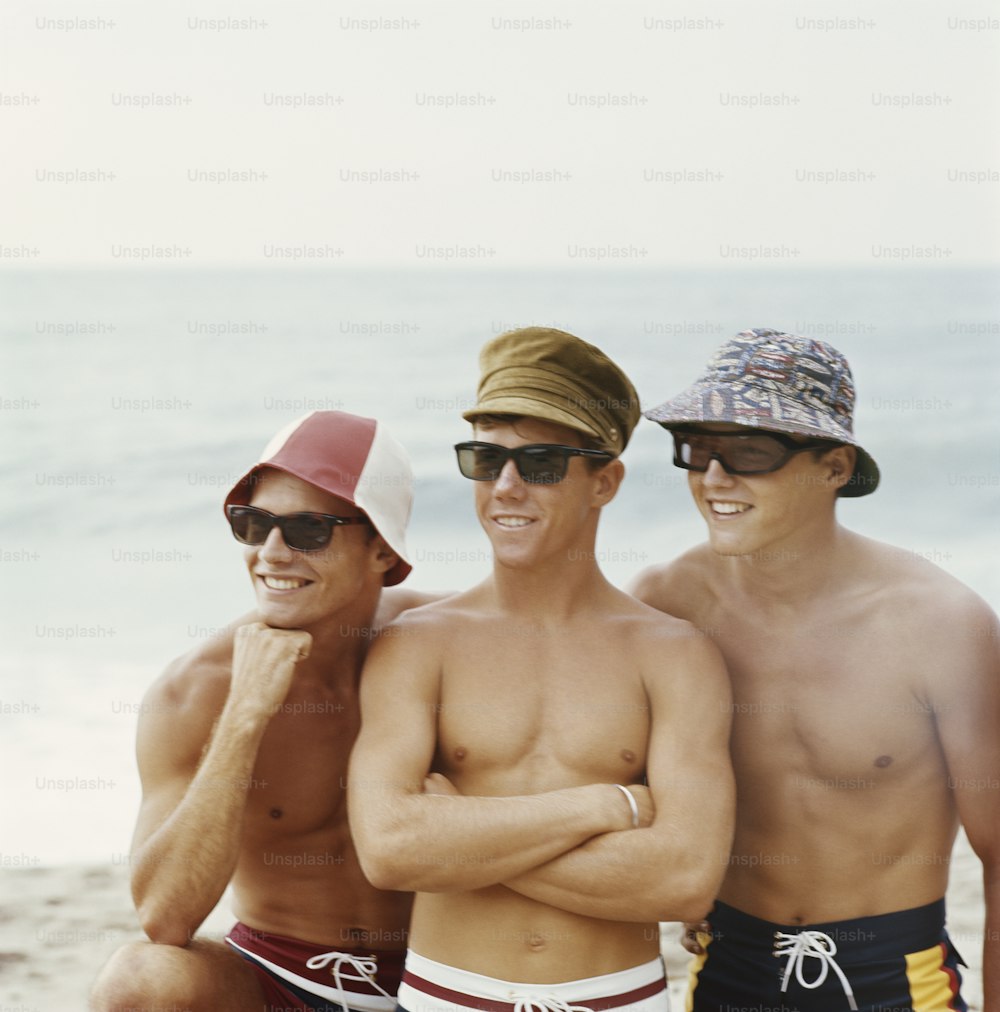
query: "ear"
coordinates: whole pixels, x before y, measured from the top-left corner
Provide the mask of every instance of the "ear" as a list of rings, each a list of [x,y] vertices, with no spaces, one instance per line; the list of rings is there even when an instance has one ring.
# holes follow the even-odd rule
[[[371,553],[372,571],[383,574],[394,567],[399,560],[398,555],[390,548],[381,535],[376,535],[371,542]]]
[[[625,468],[620,459],[616,458],[593,473],[594,483],[592,501],[592,505],[599,508],[604,506],[611,502],[616,495],[625,475]]]
[[[856,452],[853,446],[844,445],[830,450],[823,456],[822,461],[827,468],[827,476],[832,487],[837,490],[847,484],[853,474],[856,462]]]

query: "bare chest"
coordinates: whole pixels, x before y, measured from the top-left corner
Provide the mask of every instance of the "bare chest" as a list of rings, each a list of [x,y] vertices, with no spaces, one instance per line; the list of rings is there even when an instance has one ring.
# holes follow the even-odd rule
[[[846,629],[822,628],[768,630],[760,624],[733,621],[718,638],[729,667],[733,688],[733,755],[740,778],[759,777],[774,782],[798,777],[800,784],[848,788],[909,783],[940,772],[942,760],[937,743],[932,709],[925,697],[926,676],[918,654],[909,645],[877,632],[860,619]]]
[[[640,674],[629,661],[627,652],[599,639],[546,636],[539,632],[528,642],[509,644],[501,651],[486,651],[475,636],[454,646],[443,672],[439,710],[437,767],[445,774],[494,794],[510,794],[549,789],[602,780],[635,781],[644,771],[649,732],[649,706]]]
[[[347,820],[346,795],[347,763],[359,724],[357,709],[331,698],[290,697],[273,716],[262,739],[249,785],[247,809],[247,837],[253,839],[299,837],[338,832]]]

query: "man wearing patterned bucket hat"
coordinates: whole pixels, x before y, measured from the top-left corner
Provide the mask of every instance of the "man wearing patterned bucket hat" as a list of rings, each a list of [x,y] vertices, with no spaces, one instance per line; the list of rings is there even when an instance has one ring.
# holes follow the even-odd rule
[[[733,751],[738,801],[735,841],[719,896],[707,922],[686,924],[685,945],[692,953],[688,1007],[695,1010],[964,1009],[958,955],[944,928],[944,899],[951,848],[960,822],[985,866],[987,917],[984,954],[986,1009],[1000,1003],[1000,790],[981,788],[1000,779],[1000,671],[996,617],[978,596],[920,557],[847,531],[835,519],[836,498],[871,494],[879,484],[879,468],[853,435],[854,384],[844,355],[823,342],[769,330],[749,330],[722,345],[693,386],[645,415],[672,432],[675,464],[687,470],[690,490],[708,528],[708,543],[641,575],[633,591],[640,600],[692,622],[714,640],[726,659],[733,686]]]
[[[373,889],[360,870],[349,835],[345,795],[347,758],[359,723],[357,689],[363,658],[377,625],[432,597],[391,589],[409,574],[404,534],[411,507],[411,472],[405,453],[379,422],[338,411],[316,411],[281,430],[229,493],[223,505],[233,534],[242,544],[257,603],[256,611],[170,666],[142,701],[137,750],[144,794],[133,843],[132,888],[141,923],[152,942],[132,943],[117,952],[101,975],[91,1000],[93,1009],[350,1009],[391,1012],[402,964],[410,897]],[[238,921],[223,944],[193,936],[231,882]]]
[[[460,473],[473,480],[477,515],[492,544],[493,574],[471,590],[404,616],[373,649],[363,676],[362,729],[350,766],[351,823],[362,865],[377,886],[417,891],[399,1003],[408,1012],[555,1010],[666,1010],[667,992],[657,921],[704,916],[721,878],[731,837],[733,790],[728,751],[729,694],[718,651],[688,624],[662,615],[611,586],[600,572],[594,544],[600,511],[614,497],[625,471],[619,459],[639,418],[638,397],[624,373],[597,348],[561,330],[527,328],[502,335],[484,346],[477,404],[464,417],[474,424],[473,438],[456,446]]]

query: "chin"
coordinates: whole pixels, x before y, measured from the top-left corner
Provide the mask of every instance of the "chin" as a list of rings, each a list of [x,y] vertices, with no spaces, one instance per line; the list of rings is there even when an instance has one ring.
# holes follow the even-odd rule
[[[258,611],[261,621],[273,629],[301,629],[305,627],[302,617],[287,610],[258,603]]]
[[[751,553],[754,549],[745,543],[741,543],[735,539],[713,536],[709,536],[709,544],[713,552],[718,555],[726,557],[735,557],[744,556]]]

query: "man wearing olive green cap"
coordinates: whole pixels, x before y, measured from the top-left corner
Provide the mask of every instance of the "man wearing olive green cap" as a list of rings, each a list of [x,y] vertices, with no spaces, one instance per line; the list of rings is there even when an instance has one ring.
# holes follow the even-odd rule
[[[501,335],[483,348],[477,404],[464,415],[474,425],[473,438],[456,446],[460,472],[474,481],[476,513],[493,546],[493,574],[465,593],[414,612],[390,628],[370,653],[362,685],[362,730],[352,757],[349,790],[352,830],[362,868],[376,887],[417,892],[399,1001],[405,1012],[582,1008],[661,1012],[669,1006],[657,923],[707,912],[724,869],[732,832],[733,788],[728,752],[729,689],[719,652],[689,625],[645,606],[610,585],[599,570],[594,549],[600,510],[613,499],[625,473],[619,458],[639,417],[638,398],[626,375],[596,347],[558,329],[528,328]]]

